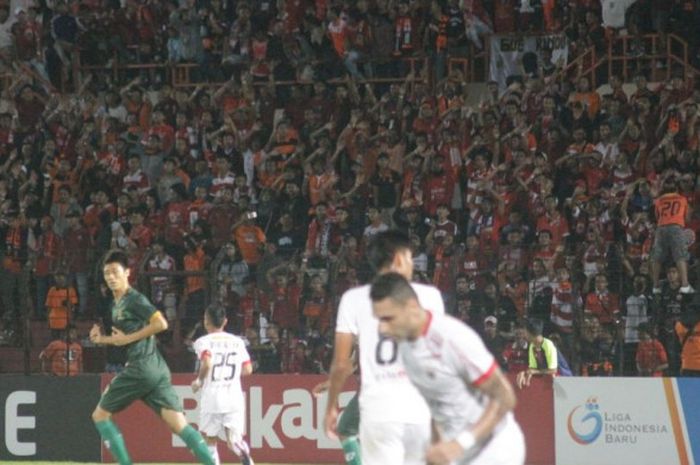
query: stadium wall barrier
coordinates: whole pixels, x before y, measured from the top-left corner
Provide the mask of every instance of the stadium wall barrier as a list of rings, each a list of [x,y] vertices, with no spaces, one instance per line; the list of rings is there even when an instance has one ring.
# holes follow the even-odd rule
[[[112,461],[109,451],[103,447],[90,418],[101,392],[113,377],[109,375],[85,375],[69,378],[42,376],[0,375],[0,461],[11,460]],[[247,414],[247,436],[258,462],[309,463],[342,463],[342,454],[336,442],[328,439],[323,432],[322,422],[326,404],[325,396],[315,398],[311,393],[312,387],[326,376],[304,375],[254,375],[244,379]],[[178,437],[172,435],[157,417],[143,403],[138,403],[115,415],[115,420],[122,430],[133,459],[137,462],[191,462],[192,458]],[[524,430],[528,446],[528,465],[554,465],[554,411],[551,379],[534,379],[532,387],[518,392],[519,401],[516,416]],[[190,422],[198,423],[197,400],[190,389],[193,374],[174,374],[173,381],[177,392],[182,397],[185,414]],[[353,378],[339,398],[342,407],[354,396],[356,384]],[[237,461],[232,454],[220,446],[220,452],[224,461]]]
[[[700,379],[622,378],[575,378],[561,377],[553,381],[546,378],[533,380],[533,385],[517,392],[519,400],[516,416],[525,433],[528,449],[527,465],[604,465],[633,463],[637,465],[700,465]],[[105,375],[87,375],[71,378],[61,378],[41,376],[0,375],[0,460],[34,460],[111,461],[108,451],[101,449],[101,442],[90,420],[90,415],[110,377]],[[324,376],[298,375],[254,375],[245,380],[248,438],[259,462],[342,463],[342,456],[336,444],[325,437],[321,425],[326,397],[315,398],[309,391]],[[192,458],[183,446],[145,405],[138,403],[114,417],[123,430],[134,460],[138,462],[158,461],[191,462]],[[184,402],[185,412],[190,421],[197,422],[197,401],[189,386],[193,374],[174,375],[174,383]],[[353,396],[355,386],[351,385],[341,396],[341,406]],[[222,450],[225,462],[236,460],[231,454]]]
[[[622,464],[649,465],[685,465],[700,464],[700,378],[557,378],[554,382],[556,465],[599,465]]]
[[[100,397],[100,376],[84,376],[69,378],[62,378],[43,376],[4,375],[0,377],[0,462],[12,460],[40,460],[101,461],[101,441],[91,421],[91,414]]]

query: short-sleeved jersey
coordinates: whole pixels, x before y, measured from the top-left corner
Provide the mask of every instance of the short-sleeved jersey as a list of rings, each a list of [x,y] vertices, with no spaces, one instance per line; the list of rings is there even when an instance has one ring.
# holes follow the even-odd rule
[[[206,357],[211,357],[212,367],[202,386],[200,402],[201,411],[212,413],[226,413],[243,408],[244,402],[241,384],[241,374],[243,366],[252,363],[243,339],[229,333],[221,331],[208,334],[197,339],[193,345],[199,361]]]
[[[428,412],[424,402],[406,375],[396,342],[388,338],[381,337],[379,333],[379,323],[373,314],[369,284],[348,290],[343,294],[339,306],[336,329],[336,333],[350,333],[358,338],[361,379],[360,401],[361,418],[368,421],[382,422],[420,423],[427,420]],[[412,283],[421,305],[438,314],[444,314],[444,305],[441,294],[435,287]]]
[[[421,337],[413,341],[404,341],[399,344],[399,350],[408,376],[427,402],[433,419],[439,427],[444,440],[454,439],[458,434],[476,423],[484,411],[488,402],[487,398],[474,388],[488,379],[498,367],[497,362],[476,332],[460,321],[450,316],[429,314],[430,320]],[[506,424],[515,421],[511,413],[507,413],[496,428],[496,434],[503,429]]]
[[[686,227],[686,216],[688,208],[688,202],[685,197],[676,193],[669,193],[661,196],[655,200],[655,210],[658,226],[677,225],[682,227]]]
[[[113,326],[126,334],[130,334],[139,330],[148,325],[151,319],[157,312],[156,308],[153,305],[145,296],[132,288],[129,288],[127,292],[119,301],[112,304],[112,316]],[[127,356],[127,362],[132,362],[146,357],[158,355],[155,336],[151,336],[132,343],[126,346]]]

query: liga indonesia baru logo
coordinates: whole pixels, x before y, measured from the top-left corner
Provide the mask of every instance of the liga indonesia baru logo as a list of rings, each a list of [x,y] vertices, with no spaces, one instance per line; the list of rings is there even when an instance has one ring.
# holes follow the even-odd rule
[[[599,405],[596,397],[590,397],[583,406],[580,405],[576,407],[569,413],[567,423],[568,433],[575,442],[582,445],[588,445],[595,441],[601,434],[603,427],[603,419],[599,411]],[[579,412],[582,408],[583,412]]]

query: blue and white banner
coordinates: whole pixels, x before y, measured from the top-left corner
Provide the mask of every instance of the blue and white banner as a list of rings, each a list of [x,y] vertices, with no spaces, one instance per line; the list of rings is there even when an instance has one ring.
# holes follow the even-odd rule
[[[661,465],[700,465],[700,379],[642,378],[556,378],[554,384],[554,399],[555,453],[557,465]]]

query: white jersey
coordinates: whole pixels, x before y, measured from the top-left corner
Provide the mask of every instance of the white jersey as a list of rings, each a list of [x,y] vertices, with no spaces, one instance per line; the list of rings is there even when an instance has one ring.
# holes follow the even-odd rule
[[[450,316],[429,314],[431,319],[422,336],[414,341],[404,341],[399,344],[399,350],[409,377],[428,403],[432,417],[439,429],[443,440],[452,440],[466,429],[472,427],[482,415],[489,399],[474,388],[488,379],[499,366],[476,332],[460,321]],[[488,445],[494,443],[503,443],[504,438],[520,442],[520,449],[514,447],[512,451],[523,449],[522,434],[511,412],[508,412],[495,428],[493,436],[482,448],[489,449]],[[484,460],[483,454],[490,451],[484,449],[477,457]]]
[[[197,339],[193,345],[199,361],[206,356],[211,357],[212,366],[209,374],[204,381],[201,389],[200,408],[201,412],[218,413],[224,413],[240,409],[244,402],[240,379],[243,366],[251,362],[243,339],[232,334],[223,331],[208,334]]]
[[[420,423],[426,421],[428,413],[425,403],[406,375],[396,342],[379,334],[379,321],[374,317],[370,295],[370,284],[348,290],[343,294],[339,306],[336,329],[336,333],[349,333],[358,337],[361,384],[359,400],[362,421],[381,422]],[[444,314],[444,304],[439,290],[431,286],[412,283],[421,305],[438,314]]]

